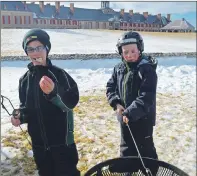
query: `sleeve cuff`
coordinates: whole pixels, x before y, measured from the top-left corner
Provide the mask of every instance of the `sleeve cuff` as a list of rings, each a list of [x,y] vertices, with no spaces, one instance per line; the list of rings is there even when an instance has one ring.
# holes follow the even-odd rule
[[[19,117],[21,124],[27,123],[28,122],[28,118],[25,112],[24,113],[24,109],[19,109],[20,113],[20,119]]]
[[[122,114],[122,115],[127,117],[128,118],[129,118],[129,114],[127,108]]]
[[[121,104],[120,100],[116,99],[114,99],[111,104],[112,108],[113,106],[114,112],[117,108],[117,104]]]

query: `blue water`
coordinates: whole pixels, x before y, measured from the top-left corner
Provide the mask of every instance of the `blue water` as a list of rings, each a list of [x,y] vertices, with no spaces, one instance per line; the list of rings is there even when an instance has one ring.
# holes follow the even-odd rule
[[[114,58],[116,59],[103,59],[85,60],[52,60],[52,63],[62,68],[69,69],[90,69],[95,70],[101,68],[113,68],[116,64],[120,62],[122,60]],[[157,58],[158,60],[158,66],[167,66],[165,67],[174,66],[189,65],[196,66],[196,58],[194,57],[188,58],[183,56],[181,57],[161,57]],[[22,68],[26,67],[29,62],[30,61],[1,61],[1,67],[22,67]]]

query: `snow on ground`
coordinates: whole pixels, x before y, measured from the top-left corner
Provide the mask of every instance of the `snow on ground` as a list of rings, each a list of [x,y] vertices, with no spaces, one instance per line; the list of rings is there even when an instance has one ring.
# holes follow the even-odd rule
[[[196,89],[195,90],[196,84],[196,65],[195,67],[196,62],[195,58],[189,58],[183,57],[175,58],[172,57],[168,58],[158,58],[158,62],[159,62],[157,70],[158,78],[158,92],[174,92],[172,93],[180,92],[187,92],[194,93]],[[70,74],[71,74],[78,84],[79,85],[79,89],[81,93],[87,91],[95,89],[105,89],[106,83],[109,78],[110,78],[113,68],[116,64],[121,61],[118,59],[100,59],[96,60],[70,60],[66,61],[64,60],[60,61],[54,60],[53,63],[63,68]],[[16,91],[18,87],[18,78],[27,70],[26,66],[30,61],[3,61],[1,65],[2,65],[2,93],[8,94],[10,92],[17,93]],[[7,87],[4,90],[4,86]],[[9,79],[6,77],[9,76]]]
[[[69,29],[49,29],[51,30],[46,30],[49,34],[51,38],[52,45],[51,54],[72,54],[79,53],[83,54],[102,53],[115,53],[116,48],[115,46],[117,41],[119,37],[124,31],[118,31],[114,32],[109,30],[110,31],[103,31],[91,30],[79,29],[75,30]],[[195,37],[193,38],[173,38],[170,36],[166,35],[166,37],[154,36],[150,35],[146,33],[142,33],[142,37],[144,38],[145,52],[149,53],[154,52],[161,52],[165,53],[172,52],[196,52],[196,41]],[[24,36],[28,29],[1,29],[1,51],[2,56],[17,55],[24,55],[22,47],[22,41]]]

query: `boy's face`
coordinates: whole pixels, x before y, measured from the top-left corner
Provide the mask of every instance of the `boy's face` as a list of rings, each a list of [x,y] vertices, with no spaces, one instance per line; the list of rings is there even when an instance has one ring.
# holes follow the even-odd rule
[[[32,62],[34,66],[39,65],[47,66],[46,65],[46,59],[47,53],[46,49],[43,45],[43,44],[36,40],[31,42],[30,42],[27,47],[26,51]]]
[[[140,53],[137,47],[137,44],[130,44],[122,46],[122,50],[123,58],[128,62],[136,62],[139,58]]]

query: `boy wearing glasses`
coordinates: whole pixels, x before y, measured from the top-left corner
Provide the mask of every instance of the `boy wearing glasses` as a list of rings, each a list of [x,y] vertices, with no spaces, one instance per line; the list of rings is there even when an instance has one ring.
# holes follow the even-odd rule
[[[157,76],[156,71],[157,61],[150,57],[146,57],[143,53],[144,49],[144,43],[142,38],[139,33],[130,31],[124,33],[119,39],[117,45],[118,51],[122,58],[122,62],[115,66],[111,77],[107,83],[107,89],[106,93],[109,104],[116,110],[118,119],[120,122],[121,132],[120,157],[129,156],[138,156],[137,151],[131,136],[127,127],[125,123],[129,125],[135,140],[138,146],[139,151],[143,157],[148,157],[156,159],[158,158],[157,155],[153,140],[153,126],[155,125],[156,113],[156,98]]]
[[[28,71],[20,78],[19,83],[20,114],[16,117],[12,117],[11,121],[14,126],[18,126],[24,123],[28,123],[28,132],[32,141],[32,148],[39,175],[44,176],[77,176],[81,173],[77,170],[78,154],[74,140],[73,130],[74,126],[73,119],[73,108],[77,105],[79,98],[78,86],[71,76],[64,70],[53,65],[51,61],[47,58],[51,48],[50,37],[46,32],[40,29],[33,29],[28,31],[24,37],[22,45],[24,50],[32,62],[28,66]],[[65,108],[63,110],[59,104],[63,104]]]

